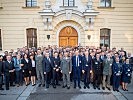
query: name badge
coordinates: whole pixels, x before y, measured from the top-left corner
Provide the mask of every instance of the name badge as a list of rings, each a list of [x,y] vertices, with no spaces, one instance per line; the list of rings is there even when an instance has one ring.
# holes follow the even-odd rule
[[[130,76],[130,74],[127,75]]]
[[[57,67],[57,65],[54,66]]]
[[[98,64],[98,62],[95,62],[95,64]]]
[[[128,69],[128,73],[130,70],[131,69]]]
[[[86,66],[88,66],[87,63]]]
[[[81,64],[81,61],[80,62]]]

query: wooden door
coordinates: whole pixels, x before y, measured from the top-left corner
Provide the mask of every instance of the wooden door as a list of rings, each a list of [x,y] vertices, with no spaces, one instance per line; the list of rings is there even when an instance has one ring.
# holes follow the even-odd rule
[[[68,37],[68,42],[69,44],[67,45],[74,47],[72,46],[77,46],[78,43],[77,38],[78,37]]]
[[[68,37],[60,37],[59,44],[59,46],[63,46],[63,47],[68,45]]]
[[[78,34],[76,30],[72,27],[70,26],[68,26],[64,28],[60,31],[59,36],[59,46],[64,46],[62,47],[71,46],[77,46],[78,44]]]

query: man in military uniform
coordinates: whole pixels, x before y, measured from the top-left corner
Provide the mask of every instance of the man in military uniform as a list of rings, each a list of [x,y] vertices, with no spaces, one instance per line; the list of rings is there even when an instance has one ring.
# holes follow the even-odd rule
[[[37,55],[35,56],[36,66],[37,77],[39,82],[39,88],[42,84],[43,88],[45,86],[44,81],[44,76],[42,62],[43,62],[43,58],[44,58],[42,54],[41,55],[41,50],[37,50]]]
[[[58,52],[55,52],[54,55],[53,59],[54,63],[53,70],[53,83],[52,81],[53,85],[53,88],[56,88],[56,85],[60,85],[58,79],[59,81],[58,77],[59,79],[59,74],[60,62],[60,58],[58,56]]]
[[[67,87],[67,89],[70,89],[70,75],[72,71],[72,62],[70,57],[68,57],[68,52],[65,52],[64,55],[63,59],[61,61],[61,71],[63,75],[63,88]]]
[[[112,73],[112,68],[113,58],[112,60],[111,55],[109,52],[107,55],[107,58],[103,60],[103,79],[102,83],[103,83],[102,89],[105,90],[105,85],[109,91],[110,89],[110,80]],[[106,79],[107,77],[107,81],[105,81]],[[107,83],[106,84],[106,82],[107,82]]]
[[[115,64],[114,62],[112,66],[113,68],[113,91],[115,91],[119,92],[118,87],[119,89],[121,76],[123,70],[122,67],[122,65],[119,61],[119,57],[116,57],[115,60]]]
[[[100,58],[100,53],[99,55],[97,52],[96,57],[97,58],[93,59],[93,70],[94,74],[93,79],[93,87],[95,90],[97,86],[98,90],[100,90],[101,77],[102,73],[102,62]]]

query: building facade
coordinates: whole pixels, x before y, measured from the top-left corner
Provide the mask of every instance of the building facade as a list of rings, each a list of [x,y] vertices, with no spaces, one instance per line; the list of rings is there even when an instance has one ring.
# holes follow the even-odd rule
[[[67,46],[74,46],[78,45],[87,46],[94,46],[98,47],[100,46],[104,46],[112,48],[115,47],[119,49],[122,47],[129,52],[133,53],[133,0],[76,0],[0,0],[0,49],[3,50],[17,49],[15,48],[26,46],[31,47],[33,46],[38,47],[50,45]]]

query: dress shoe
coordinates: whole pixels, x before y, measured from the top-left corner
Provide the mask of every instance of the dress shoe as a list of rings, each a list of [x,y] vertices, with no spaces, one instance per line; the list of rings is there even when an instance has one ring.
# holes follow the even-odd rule
[[[95,85],[93,88],[96,89]]]
[[[90,86],[87,86],[88,89],[90,89]]]
[[[4,88],[0,88],[0,90],[4,90]]]
[[[9,90],[9,88],[6,88],[6,90]]]
[[[116,91],[114,88],[113,91]]]
[[[63,88],[67,87],[63,85],[62,88]]]
[[[67,89],[70,89],[70,86],[68,86]]]
[[[81,88],[81,86],[77,86],[79,87],[80,90]]]
[[[105,87],[102,87],[103,90],[105,90]]]
[[[86,86],[84,86],[84,89],[86,89]]]
[[[76,86],[74,86],[74,89],[76,89]]]
[[[118,88],[116,91],[119,92]]]
[[[98,90],[100,90],[100,87],[97,87]]]

